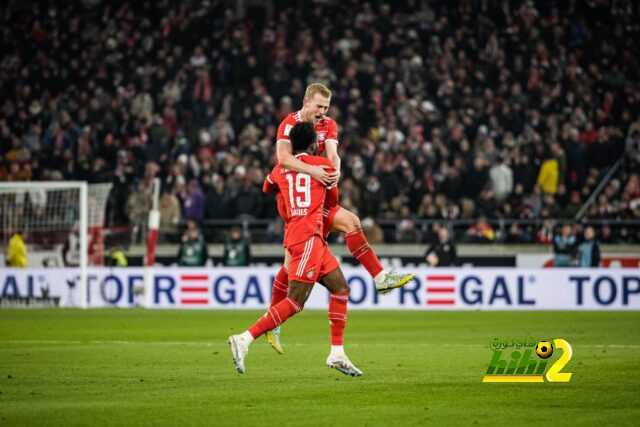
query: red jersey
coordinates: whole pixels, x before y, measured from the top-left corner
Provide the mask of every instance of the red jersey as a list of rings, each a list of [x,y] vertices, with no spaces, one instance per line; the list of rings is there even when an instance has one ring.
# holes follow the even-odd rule
[[[325,142],[330,140],[338,142],[338,133],[336,121],[324,115],[315,126],[315,131],[317,135],[318,147],[317,155],[321,155],[324,151]],[[281,123],[278,128],[276,141],[285,140],[290,141],[289,134],[290,131],[296,124],[301,122],[300,111],[289,114]],[[276,164],[277,162],[277,155],[276,157]]]
[[[276,165],[266,179],[262,191],[273,192],[273,185],[277,185],[280,191],[284,205],[283,209],[279,209],[281,215],[286,223],[284,240],[283,245],[287,248],[293,245],[307,240],[314,235],[323,236],[323,212],[326,208],[324,203],[329,202],[333,207],[337,204],[338,196],[337,186],[328,191],[324,185],[307,174],[289,171]],[[302,153],[295,156],[305,163],[315,165],[325,165],[333,167],[331,163],[326,157],[312,156]]]

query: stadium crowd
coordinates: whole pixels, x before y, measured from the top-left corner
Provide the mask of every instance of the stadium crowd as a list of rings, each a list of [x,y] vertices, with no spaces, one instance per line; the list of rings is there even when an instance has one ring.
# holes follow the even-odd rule
[[[108,206],[108,225],[143,225],[150,207],[150,182],[154,176],[162,177],[162,230],[176,232],[185,221],[240,218],[275,219],[275,201],[260,192],[265,173],[274,165],[276,127],[287,114],[301,106],[306,84],[321,81],[333,90],[329,115],[340,125],[339,150],[342,159],[341,204],[375,227],[374,221],[396,220],[399,230],[386,241],[423,241],[428,237],[415,226],[421,220],[465,219],[476,222],[464,233],[472,240],[493,241],[497,238],[488,219],[509,218],[539,221],[534,229],[521,230],[514,224],[503,240],[550,243],[554,220],[573,219],[614,163],[624,156],[624,164],[584,215],[588,219],[640,219],[640,51],[640,6],[634,1],[481,1],[437,2],[413,0],[385,2],[331,1],[237,1],[23,2],[11,0],[0,6],[0,180],[82,180],[114,183]],[[609,231],[608,241],[640,242],[639,227]]]

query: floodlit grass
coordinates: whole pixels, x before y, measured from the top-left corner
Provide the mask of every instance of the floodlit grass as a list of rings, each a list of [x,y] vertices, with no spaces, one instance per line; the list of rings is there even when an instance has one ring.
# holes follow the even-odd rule
[[[405,425],[435,423],[452,424],[530,424],[537,422],[584,424],[636,424],[640,416],[640,312],[438,312],[350,311],[345,344],[350,359],[365,372],[362,378],[347,377],[324,365],[329,348],[329,329],[325,311],[302,312],[284,325],[282,339],[285,355],[277,356],[262,337],[251,346],[244,376],[235,372],[226,338],[249,327],[262,312],[254,311],[70,310],[22,310],[0,309],[0,425],[158,425]],[[573,357],[563,371],[573,373],[570,383],[505,384],[481,383],[492,354],[489,345],[494,338],[563,338],[573,346]],[[558,359],[560,350],[551,357],[552,362]]]

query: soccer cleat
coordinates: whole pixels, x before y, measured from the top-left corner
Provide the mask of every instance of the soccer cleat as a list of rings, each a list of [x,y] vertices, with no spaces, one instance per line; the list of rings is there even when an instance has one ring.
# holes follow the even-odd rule
[[[375,285],[378,293],[383,295],[389,292],[393,289],[403,286],[411,281],[415,276],[414,274],[398,274],[392,270],[386,274],[385,280],[381,283]]]
[[[280,326],[276,326],[273,330],[267,332],[266,334],[266,338],[268,342],[275,351],[279,354],[283,354],[283,350],[280,341]]]
[[[356,377],[358,376],[362,376],[362,371],[355,366],[348,358],[346,355],[342,355],[338,356],[336,355],[330,354],[327,359],[326,363],[328,367],[336,369],[344,374]]]
[[[249,348],[249,343],[239,335],[233,335],[229,337],[228,341],[232,354],[234,364],[237,370],[240,374],[244,374],[244,360],[248,352]]]

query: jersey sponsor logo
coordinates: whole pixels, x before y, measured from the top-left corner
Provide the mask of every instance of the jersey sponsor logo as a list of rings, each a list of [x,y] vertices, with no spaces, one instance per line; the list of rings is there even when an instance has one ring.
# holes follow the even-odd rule
[[[285,136],[289,136],[291,130],[293,126],[289,124],[287,124],[285,125],[284,134]]]
[[[290,211],[290,216],[303,216],[307,215],[307,209],[305,208],[292,208]]]

